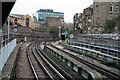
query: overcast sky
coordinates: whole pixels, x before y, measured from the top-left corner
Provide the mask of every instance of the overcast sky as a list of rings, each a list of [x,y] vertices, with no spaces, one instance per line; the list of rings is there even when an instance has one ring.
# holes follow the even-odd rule
[[[73,22],[73,17],[75,13],[81,13],[84,11],[82,10],[88,7],[92,4],[93,4],[93,0],[17,0],[11,12],[11,14],[28,14],[32,16],[32,14],[36,13],[37,10],[42,9],[52,9],[56,12],[64,12],[64,16],[65,22]]]

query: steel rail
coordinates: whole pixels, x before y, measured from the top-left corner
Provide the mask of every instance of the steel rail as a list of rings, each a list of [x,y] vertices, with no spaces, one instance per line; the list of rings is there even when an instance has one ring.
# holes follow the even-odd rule
[[[103,68],[98,65],[96,65],[93,63],[91,63],[81,58],[69,53],[70,52],[66,52],[66,51],[59,48],[51,44],[49,44],[50,46],[61,51],[65,53],[67,53],[67,55],[68,55],[75,58],[76,60],[80,61],[84,64],[85,64],[99,72],[103,74],[104,75],[105,75],[109,78],[119,80],[120,79],[120,75],[112,72]]]

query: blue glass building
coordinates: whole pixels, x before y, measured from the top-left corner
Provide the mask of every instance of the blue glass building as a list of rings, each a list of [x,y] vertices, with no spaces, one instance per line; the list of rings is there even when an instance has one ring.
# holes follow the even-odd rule
[[[46,20],[46,16],[50,16],[55,17],[53,16],[57,17],[55,16],[59,17],[63,17],[64,19],[64,13],[60,12],[53,12],[53,10],[51,9],[42,9],[38,10],[34,15],[33,13],[33,19],[38,21],[45,22]]]

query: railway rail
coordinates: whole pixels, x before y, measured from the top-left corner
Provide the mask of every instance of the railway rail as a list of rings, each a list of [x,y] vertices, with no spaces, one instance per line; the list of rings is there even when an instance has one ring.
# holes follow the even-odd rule
[[[68,80],[66,79],[72,80],[72,77],[67,75],[66,74],[65,76],[63,71],[62,73],[57,70],[58,68],[59,67],[54,64],[50,64],[54,62],[51,61],[50,63],[50,59],[49,61],[44,54],[41,50],[42,49],[38,49],[38,44],[40,43],[35,42],[33,43],[29,46],[27,51],[29,63],[30,63],[32,71],[33,71],[35,78],[36,79],[38,80],[43,79],[47,79],[52,80],[61,79]]]
[[[57,69],[60,74],[64,76],[65,79],[69,80],[73,80],[73,77],[72,77],[61,68],[53,61],[48,57],[44,51],[43,52],[40,46],[39,47],[39,42],[37,45],[38,51],[40,51],[47,60],[47,61],[51,62],[49,63],[53,65],[53,67],[55,67]]]
[[[100,66],[93,63],[90,63],[90,62],[83,59],[68,52],[66,52],[66,51],[59,48],[51,44],[49,44],[50,46],[63,52],[75,59],[90,67],[94,69],[104,75],[111,79],[118,80],[120,79],[120,74],[118,74],[109,70],[105,69],[102,67],[100,67]]]

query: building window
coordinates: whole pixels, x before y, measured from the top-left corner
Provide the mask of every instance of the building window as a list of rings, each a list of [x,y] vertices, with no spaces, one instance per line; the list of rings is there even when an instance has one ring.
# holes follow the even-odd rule
[[[92,19],[90,18],[88,18],[88,22],[91,23],[92,21]]]
[[[96,13],[99,13],[99,7],[100,6],[96,5]]]
[[[116,8],[116,13],[119,13],[119,5],[117,3]]]
[[[110,3],[110,13],[114,12],[113,11],[113,3]]]
[[[29,27],[29,18],[26,18],[26,26]]]
[[[98,17],[96,21],[97,27],[100,23],[100,18]]]

